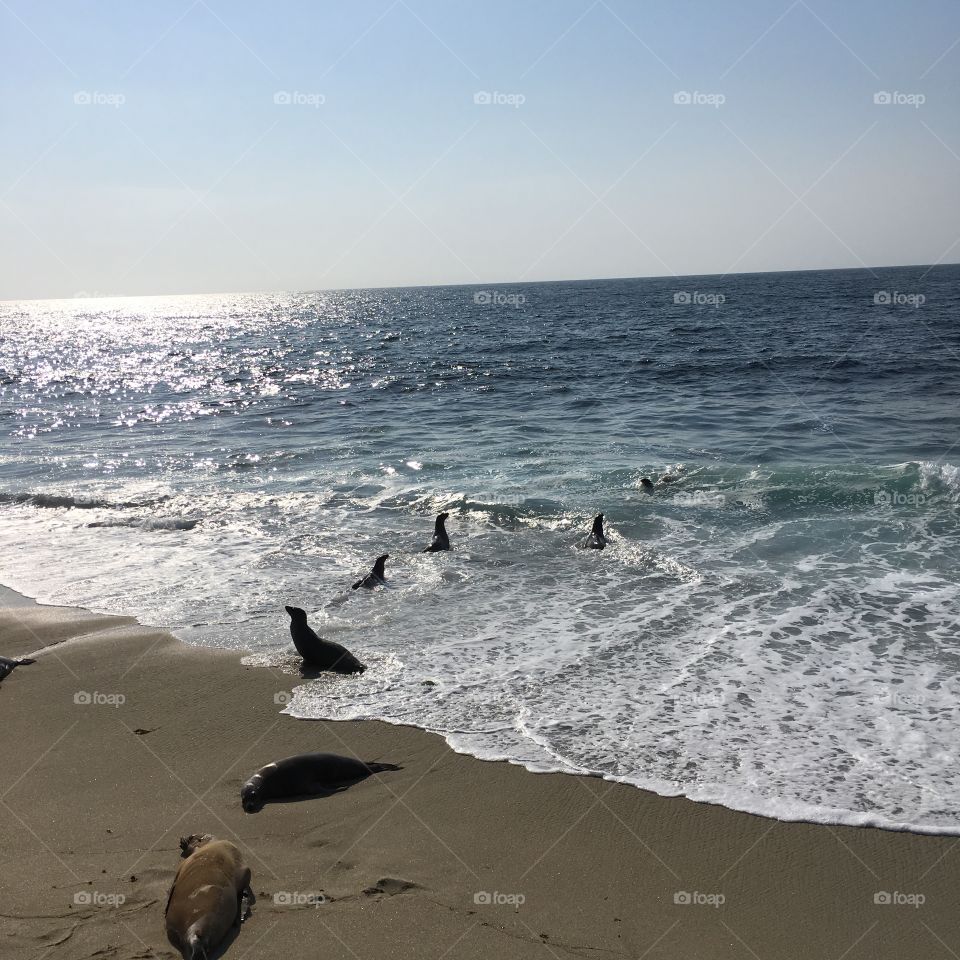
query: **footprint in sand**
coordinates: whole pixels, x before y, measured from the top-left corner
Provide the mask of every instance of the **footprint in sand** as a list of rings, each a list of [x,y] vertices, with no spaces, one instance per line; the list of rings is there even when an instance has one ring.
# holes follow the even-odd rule
[[[418,889],[422,889],[418,884],[400,879],[394,878],[382,878],[376,882],[376,884],[363,890],[363,894],[371,898],[382,899],[385,897],[390,897]]]

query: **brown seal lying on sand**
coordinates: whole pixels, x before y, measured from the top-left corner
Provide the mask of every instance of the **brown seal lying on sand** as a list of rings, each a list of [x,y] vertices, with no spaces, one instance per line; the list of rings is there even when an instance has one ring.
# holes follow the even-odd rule
[[[165,911],[167,937],[186,960],[207,960],[233,929],[243,921],[243,901],[246,896],[251,903],[253,896],[249,886],[252,871],[243,864],[240,850],[229,841],[217,840],[210,835],[192,835],[180,841],[183,860],[176,874]]]

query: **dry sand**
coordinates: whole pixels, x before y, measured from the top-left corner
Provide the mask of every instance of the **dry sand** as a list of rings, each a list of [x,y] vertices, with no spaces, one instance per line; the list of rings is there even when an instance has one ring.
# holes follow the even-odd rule
[[[281,715],[274,694],[290,690],[295,677],[242,666],[236,653],[200,651],[129,620],[62,608],[25,605],[0,609],[0,655],[22,655],[44,649],[35,665],[18,669],[0,685],[0,825],[0,957],[7,958],[174,957],[164,935],[163,912],[182,834],[210,832],[238,843],[253,871],[254,913],[225,955],[235,958],[567,958],[829,958],[859,960],[956,957],[960,952],[960,858],[957,839],[778,822],[589,778],[531,774],[518,767],[456,755],[437,735],[373,722],[302,722]],[[273,759],[308,750],[327,750],[402,764],[402,771],[376,776],[333,797],[267,807],[255,816],[242,813],[238,787],[255,768]],[[875,904],[879,892],[914,902]],[[79,692],[113,700],[78,704]]]

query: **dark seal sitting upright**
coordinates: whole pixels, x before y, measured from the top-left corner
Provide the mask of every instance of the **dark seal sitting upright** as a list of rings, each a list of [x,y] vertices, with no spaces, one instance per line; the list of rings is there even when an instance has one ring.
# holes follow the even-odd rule
[[[383,554],[377,558],[371,571],[366,577],[362,578],[353,584],[352,589],[355,590],[360,588],[373,589],[377,586],[382,585],[386,583],[384,567],[385,561],[389,558],[389,554]]]
[[[5,657],[0,657],[0,682],[4,679],[18,666],[30,665],[36,662],[32,659],[26,658],[17,659],[13,659]]]
[[[367,668],[340,644],[321,638],[308,626],[306,612],[299,608],[286,606],[285,610],[291,616],[290,631],[294,645],[307,666],[315,669],[347,674],[363,672]]]
[[[328,795],[379,772],[399,770],[399,766],[374,762],[366,763],[356,759],[328,753],[309,753],[291,757],[268,764],[255,772],[241,788],[241,802],[246,813],[257,813],[267,802]]]
[[[435,521],[435,524],[432,543],[421,552],[431,552],[446,551],[450,549],[450,545],[449,538],[444,523],[449,516],[448,512],[443,512],[438,515]]]
[[[591,533],[580,546],[583,549],[594,549],[603,550],[608,542],[603,529],[604,514],[600,513],[594,519]]]

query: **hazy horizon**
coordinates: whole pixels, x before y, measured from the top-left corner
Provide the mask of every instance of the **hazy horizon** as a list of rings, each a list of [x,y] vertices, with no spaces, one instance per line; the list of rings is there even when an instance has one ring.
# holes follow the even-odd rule
[[[879,264],[849,267],[834,267],[752,271],[738,271],[729,273],[623,276],[546,278],[538,280],[489,280],[460,283],[399,284],[356,287],[334,286],[283,290],[279,289],[189,290],[176,293],[99,295],[84,290],[68,297],[29,297],[0,300],[0,303],[10,303],[38,301],[112,299],[139,299],[179,297],[302,294],[375,290],[429,289],[433,288],[486,286],[491,287],[516,286],[547,284],[607,282],[649,280],[734,277],[770,274],[819,273],[864,270],[868,272],[926,267],[930,269],[960,266],[960,262],[945,261],[938,264],[919,263],[899,264]]]
[[[941,0],[883,8],[858,0],[839,9],[821,2],[640,4],[602,0],[453,7],[434,0],[315,5],[293,0],[265,9],[246,0],[221,9],[207,0],[126,9],[97,4],[84,10],[59,0],[39,11],[24,0],[0,4],[4,152],[0,160],[0,300],[349,289],[730,274],[946,263],[958,260],[960,120],[954,107],[960,70],[960,7]]]

